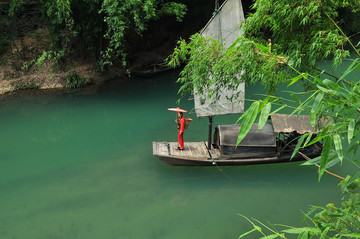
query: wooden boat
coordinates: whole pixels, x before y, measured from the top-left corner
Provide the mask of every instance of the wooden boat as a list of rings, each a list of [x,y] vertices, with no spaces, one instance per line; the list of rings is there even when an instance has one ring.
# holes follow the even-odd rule
[[[322,150],[322,145],[317,143],[308,148],[302,149],[291,159],[292,154],[297,142],[297,138],[305,133],[314,131],[309,122],[309,116],[292,116],[281,114],[275,114],[271,116],[271,123],[267,123],[261,130],[257,130],[259,125],[254,124],[248,134],[240,144],[236,148],[236,143],[240,125],[220,125],[215,128],[214,139],[213,143],[209,146],[208,142],[185,142],[185,150],[177,150],[178,142],[153,142],[153,155],[157,157],[165,163],[178,166],[209,166],[216,165],[221,166],[242,165],[261,164],[276,163],[305,160],[305,157],[314,158],[320,155]]]

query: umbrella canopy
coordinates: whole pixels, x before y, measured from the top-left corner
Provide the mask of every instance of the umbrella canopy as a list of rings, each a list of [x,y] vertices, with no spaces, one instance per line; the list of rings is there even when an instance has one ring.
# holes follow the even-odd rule
[[[168,108],[169,111],[182,112],[182,113],[187,112],[187,111],[178,107],[176,108]]]

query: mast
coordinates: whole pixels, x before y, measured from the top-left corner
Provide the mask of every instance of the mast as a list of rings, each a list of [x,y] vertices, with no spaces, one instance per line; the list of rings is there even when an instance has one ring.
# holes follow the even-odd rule
[[[211,148],[212,132],[212,127],[213,117],[211,116],[207,117],[209,118],[209,124],[208,122],[209,127],[208,134],[208,150],[212,149]]]

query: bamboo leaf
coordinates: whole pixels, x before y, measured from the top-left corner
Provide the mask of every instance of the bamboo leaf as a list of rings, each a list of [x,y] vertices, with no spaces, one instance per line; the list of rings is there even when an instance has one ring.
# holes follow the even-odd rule
[[[330,125],[328,126],[324,129],[322,130],[320,134],[317,135],[314,139],[309,142],[307,146],[309,146],[318,142],[326,137],[327,137],[326,133],[331,130],[332,130],[332,129],[334,125]]]
[[[238,237],[238,239],[242,238],[246,236],[255,231],[257,231],[257,229],[255,228],[251,230],[245,233],[244,233]]]
[[[331,149],[332,149],[332,142],[333,142],[330,136],[328,137],[326,137],[324,141],[325,141],[324,144],[322,152],[320,161],[319,176],[319,182],[324,172],[329,161],[330,157],[329,157]]]
[[[333,139],[336,151],[339,158],[342,163],[343,157],[343,152],[341,138],[339,134],[335,134],[333,137]]]
[[[236,39],[232,45],[228,48],[226,52],[228,56],[229,55],[230,55],[234,49],[241,40],[242,40],[244,39],[240,37]]]
[[[272,234],[272,235],[265,236],[258,239],[271,239],[279,237],[280,236],[276,234]]]
[[[270,113],[271,109],[271,103],[266,103],[261,112],[259,119],[258,130],[260,130],[265,124],[266,123]]]
[[[266,104],[267,104],[270,99],[270,96],[268,96],[263,100],[262,100],[260,105],[259,110],[262,110],[265,105]]]
[[[237,214],[244,218],[250,223],[251,223],[254,228],[252,230],[245,233],[239,236],[238,238],[241,238],[255,231],[259,231],[260,232],[262,231],[261,227],[260,227],[256,225],[249,219],[245,216],[240,214]]]
[[[323,100],[324,92],[319,92],[314,101],[313,106],[310,113],[310,122],[313,127],[315,127],[316,120],[316,116],[318,112],[318,109],[320,105],[322,98]]]
[[[267,47],[263,45],[256,43],[254,43],[259,50],[265,53],[270,52],[270,51],[269,47]]]
[[[311,139],[313,135],[313,133],[310,133],[307,138],[304,144],[304,146],[305,148]]]
[[[300,75],[296,75],[298,76],[291,78],[293,79],[289,79],[292,81],[288,84],[288,87],[292,85],[302,78],[303,78],[303,76],[301,73]]]
[[[308,166],[318,164],[320,161],[320,157],[321,159],[320,155],[319,157],[314,158],[301,164],[301,166]]]
[[[356,71],[360,69],[360,64],[356,62],[359,60],[358,59],[358,58],[354,60],[352,64],[348,67],[339,79],[340,80],[344,79],[348,74],[354,71]]]
[[[283,232],[291,234],[300,234],[300,233],[309,231],[309,229],[305,228],[289,228],[291,229],[286,229],[281,232]]]
[[[304,228],[292,228],[290,229],[283,230],[281,231],[287,233],[292,234],[298,234],[307,230],[303,229]]]
[[[327,163],[326,169],[330,168],[335,165],[339,163],[340,162],[339,158],[334,155],[334,156],[331,157],[328,164]],[[301,164],[301,166],[309,166],[314,165],[320,163],[321,156],[315,158],[305,162],[306,163]]]
[[[334,156],[331,157],[328,164],[327,165],[326,169],[328,169],[337,164],[340,162],[340,159],[334,155]]]
[[[287,105],[282,105],[282,106],[270,113],[270,115],[274,114],[283,109],[287,107]]]
[[[235,123],[236,124],[242,120],[246,115],[246,112],[242,114]]]
[[[325,85],[330,87],[331,89],[336,91],[339,90],[340,86],[336,83],[328,79],[325,79],[323,82]]]
[[[291,158],[292,159],[296,154],[300,148],[302,144],[302,143],[307,135],[305,134],[303,135],[302,135],[298,141],[298,142],[295,149],[294,150],[292,155]]]
[[[298,237],[298,239],[308,239],[309,238],[309,234],[306,230],[305,232],[300,233]]]
[[[360,234],[358,233],[353,233],[351,234],[342,234],[342,236],[352,238],[360,238]]]
[[[320,157],[320,156],[307,161],[306,162],[301,164],[301,166],[309,166],[314,165],[320,162]]]
[[[301,102],[298,97],[294,94],[290,94],[290,96],[294,99],[296,103],[301,104]]]
[[[251,127],[255,121],[258,111],[260,103],[259,101],[255,101],[257,102],[253,102],[252,104],[246,112],[244,117],[240,128],[236,146],[238,146],[240,142],[244,139],[248,132],[250,131]]]
[[[330,90],[326,88],[319,85],[316,85],[316,87],[320,90],[325,93],[329,93]]]
[[[354,134],[355,126],[355,119],[351,118],[353,119],[350,119],[348,127],[348,134],[347,132],[348,138],[348,143],[350,144]]]
[[[296,114],[294,113],[299,112],[300,109],[306,109],[308,104],[310,104],[308,103],[312,101],[310,100],[314,98],[318,91],[315,92],[302,103],[291,113],[291,115]]]
[[[298,234],[304,232],[313,232],[317,233],[321,232],[318,228],[312,227],[304,227],[302,228],[296,228],[286,229],[281,232],[283,232],[291,234]]]

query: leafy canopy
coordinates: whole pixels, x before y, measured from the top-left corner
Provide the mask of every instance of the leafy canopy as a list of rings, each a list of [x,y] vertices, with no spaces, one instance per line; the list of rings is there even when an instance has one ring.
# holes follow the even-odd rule
[[[232,46],[225,50],[223,45],[205,38],[197,34],[191,37],[190,42],[180,40],[173,53],[168,60],[172,66],[176,66],[183,62],[188,63],[181,74],[180,82],[185,86],[180,90],[184,93],[192,90],[191,85],[198,89],[208,87],[209,74],[225,85],[239,80],[234,76],[243,71],[242,81],[249,83],[260,82],[272,92],[279,84],[286,81],[286,77],[292,77],[296,74],[291,67],[301,72],[307,72],[314,73],[318,67],[317,62],[331,57],[335,66],[340,64],[345,57],[349,56],[349,51],[346,47],[348,39],[331,20],[338,17],[338,9],[346,8],[356,12],[360,7],[360,1],[341,1],[335,0],[331,1],[297,0],[257,0],[253,6],[255,12],[246,19],[246,24],[240,26],[243,30],[243,35],[236,40]],[[236,82],[229,87],[236,85]],[[212,60],[202,59],[207,58]]]
[[[94,50],[95,54],[101,55],[101,65],[110,64],[119,56],[124,66],[126,63],[126,51],[125,47],[126,35],[131,29],[140,34],[145,30],[149,21],[158,19],[164,16],[175,16],[179,22],[183,18],[187,10],[186,6],[180,2],[167,0],[87,0],[83,1],[67,0],[54,0],[50,1],[36,0],[35,1],[25,0],[25,2],[38,2],[42,7],[42,12],[47,24],[53,43],[54,51],[71,50],[70,41],[81,39],[89,48]],[[16,12],[21,8],[24,1],[14,0],[9,1],[8,14],[11,16],[16,16]],[[4,35],[0,35],[0,47],[6,39]],[[0,23],[4,22],[1,19]]]
[[[109,44],[103,55],[105,62],[111,64],[110,60],[114,54],[116,56],[121,56],[123,60],[123,64],[126,64],[125,58],[126,54],[124,50],[124,43],[126,31],[130,28],[134,28],[139,34],[146,29],[146,25],[148,21],[158,19],[163,16],[168,15],[175,15],[179,22],[186,13],[186,6],[182,4],[174,2],[169,2],[162,0],[130,0],[124,1],[108,0],[104,0],[101,6],[100,13],[104,15],[104,21],[107,25],[107,29],[104,37],[109,40]]]

